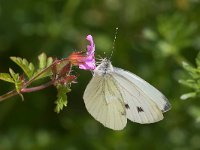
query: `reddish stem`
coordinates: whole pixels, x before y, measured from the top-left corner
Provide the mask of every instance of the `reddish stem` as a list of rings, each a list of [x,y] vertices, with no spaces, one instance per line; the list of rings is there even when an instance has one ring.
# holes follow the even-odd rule
[[[26,93],[33,92],[37,91],[42,90],[52,85],[53,85],[53,81],[51,81],[49,82],[39,86],[28,88],[24,88],[20,90],[20,93]]]
[[[18,94],[16,90],[13,90],[1,96],[0,97],[0,101],[6,100],[7,99],[16,95],[18,95]]]

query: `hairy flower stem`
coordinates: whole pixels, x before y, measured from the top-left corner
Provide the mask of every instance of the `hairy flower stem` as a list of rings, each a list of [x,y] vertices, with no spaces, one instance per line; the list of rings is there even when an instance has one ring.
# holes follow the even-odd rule
[[[42,85],[34,87],[28,88],[23,88],[20,90],[20,94],[34,92],[37,91],[42,90],[52,85],[53,85],[53,83],[55,82],[51,81],[49,82],[48,82]],[[19,94],[16,90],[13,90],[1,96],[0,97],[0,101],[2,101],[14,96]]]
[[[18,92],[15,90],[13,90],[9,92],[5,94],[4,93],[1,97],[0,95],[0,101],[6,100],[7,99],[16,95],[18,95]]]
[[[52,85],[53,85],[54,82],[52,81],[49,82],[39,86],[28,88],[24,88],[20,90],[20,93],[28,93],[37,91],[42,90]]]

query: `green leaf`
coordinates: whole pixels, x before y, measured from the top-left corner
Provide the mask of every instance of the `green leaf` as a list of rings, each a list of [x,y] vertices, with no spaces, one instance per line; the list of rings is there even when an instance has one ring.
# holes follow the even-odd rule
[[[182,62],[182,65],[184,69],[190,72],[192,72],[196,69],[190,65],[186,62]]]
[[[188,98],[193,98],[197,96],[197,93],[193,92],[189,93],[187,93],[182,95],[180,98],[183,100],[190,99]]]
[[[30,71],[33,73],[35,69],[34,65],[31,63],[30,62],[29,67]]]
[[[19,74],[14,72],[10,67],[9,70],[10,74],[14,80],[16,90],[21,96],[20,91],[21,89],[23,84],[23,80],[20,78]],[[22,95],[22,97],[23,97],[23,96]]]
[[[186,100],[187,99],[196,97],[200,95],[200,53],[199,53],[196,58],[196,62],[197,66],[196,68],[185,62],[181,63],[183,64],[183,68],[190,74],[190,78],[189,79],[179,80],[179,84],[180,83],[194,90],[192,91],[194,92],[184,94],[180,97],[182,100]]]
[[[52,57],[48,57],[47,62],[47,67],[51,65],[53,62],[53,58]]]
[[[16,83],[16,80],[17,82],[19,78],[19,74],[14,72],[10,67],[9,70],[10,74]]]
[[[52,57],[48,57],[47,59],[47,55],[45,53],[41,53],[38,57],[39,65],[39,69],[43,69],[49,66],[53,63],[53,58]]]
[[[50,66],[53,62],[53,58],[51,57],[46,57],[48,56],[44,53],[41,53],[38,57],[38,67],[39,65],[38,69],[34,74],[34,76],[37,76],[42,71],[46,68]],[[52,75],[51,68],[50,68],[46,70],[45,71],[45,72],[41,74],[41,75],[36,78],[39,79]]]
[[[11,74],[5,73],[0,73],[0,80],[2,80],[8,82],[15,83],[15,82],[11,76],[9,75]]]
[[[194,78],[200,78],[200,75],[198,69],[195,68],[189,64],[185,62],[182,63],[184,69]]]
[[[10,74],[6,73],[0,73],[0,80],[1,80],[13,83],[15,84],[15,88],[18,93],[22,99],[23,100],[24,100],[23,96],[20,92],[21,89],[23,85],[23,78],[20,78],[19,74],[14,72],[10,67],[9,70]]]
[[[198,87],[196,81],[191,79],[187,79],[189,80],[179,80],[179,84],[180,83],[184,85],[193,89],[198,89]]]
[[[38,56],[39,64],[39,69],[44,69],[47,65],[47,55],[44,53],[43,53]]]
[[[23,59],[19,57],[10,57],[10,59],[18,65],[25,73],[28,77],[30,79],[32,77],[34,70],[34,66],[31,62],[30,64],[26,59]]]
[[[64,85],[60,85],[60,84],[56,86],[58,94],[57,92],[57,100],[55,102],[56,106],[55,108],[55,112],[59,113],[63,108],[64,107],[68,106],[67,105],[67,93],[71,91],[70,88]]]

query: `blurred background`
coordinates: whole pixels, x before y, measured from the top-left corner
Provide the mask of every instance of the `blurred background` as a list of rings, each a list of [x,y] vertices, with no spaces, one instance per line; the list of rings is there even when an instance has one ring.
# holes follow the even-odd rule
[[[109,149],[116,150],[126,149],[183,150],[191,150],[200,149],[200,122],[198,121],[200,116],[200,102],[198,98],[181,101],[179,96],[191,90],[178,83],[179,79],[187,77],[187,73],[182,69],[182,61],[186,61],[194,65],[196,56],[200,49],[200,0],[122,0],[45,0],[41,1],[37,0],[0,0],[0,72],[8,72],[8,68],[11,67],[16,71],[20,71],[19,67],[14,64],[9,58],[11,56],[17,56],[25,58],[36,63],[38,54],[44,52],[49,56],[60,58],[67,57],[72,51],[85,49],[88,43],[85,38],[89,33],[93,36],[96,46],[96,55],[104,56],[111,54],[113,39],[114,41],[115,28],[119,27],[114,53],[112,59],[113,65],[133,72],[146,80],[164,93],[172,105],[172,109],[168,112],[164,114],[165,117],[163,121],[153,124],[145,125],[129,122],[124,130],[120,131],[113,131],[104,127],[98,122],[92,118],[85,108],[82,96],[85,88],[91,77],[91,72],[80,70],[75,68],[75,74],[79,75],[78,83],[72,85],[72,92],[68,94],[68,106],[59,114],[54,112],[56,96],[56,89],[52,87],[41,91],[24,95],[26,101],[22,101],[19,96],[14,97],[0,103],[0,150],[78,150],[82,149],[105,150]],[[9,83],[0,81],[0,93],[3,94],[13,88]]]

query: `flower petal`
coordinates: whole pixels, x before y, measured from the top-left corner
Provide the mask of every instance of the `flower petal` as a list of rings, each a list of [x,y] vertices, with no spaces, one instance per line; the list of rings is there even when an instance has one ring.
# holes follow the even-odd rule
[[[90,43],[90,45],[87,45],[87,50],[86,55],[82,63],[80,65],[79,63],[79,68],[85,70],[94,70],[96,68],[95,61],[94,53],[95,51],[95,46],[93,41],[93,37],[90,35],[89,34],[86,38]]]
[[[86,38],[90,43],[90,45],[87,45],[87,49],[89,53],[92,52],[96,51],[95,50],[95,46],[93,41],[93,37],[90,35],[89,34]]]

